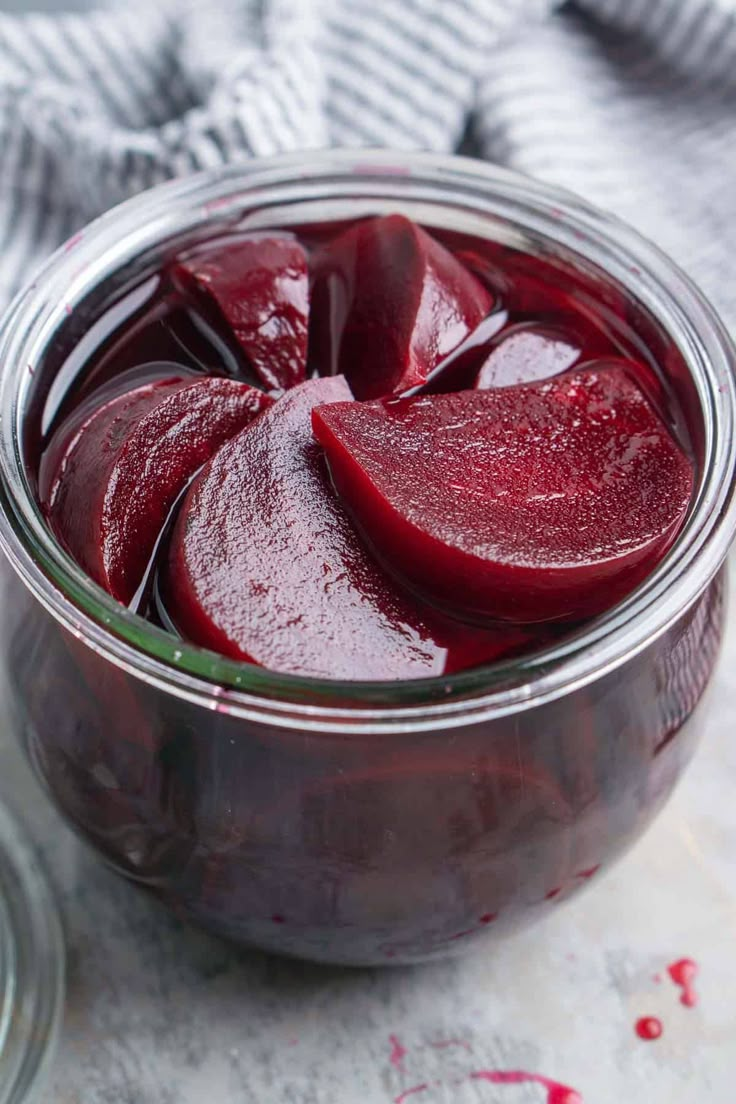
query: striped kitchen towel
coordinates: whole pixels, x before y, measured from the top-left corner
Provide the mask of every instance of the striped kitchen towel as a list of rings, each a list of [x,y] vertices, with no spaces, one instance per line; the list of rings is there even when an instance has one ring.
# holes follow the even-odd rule
[[[27,280],[34,264],[90,217],[135,192],[172,176],[244,158],[322,146],[382,146],[453,151],[470,128],[477,154],[573,189],[628,219],[680,260],[736,329],[736,0],[438,0],[123,0],[88,14],[0,16],[0,302]]]

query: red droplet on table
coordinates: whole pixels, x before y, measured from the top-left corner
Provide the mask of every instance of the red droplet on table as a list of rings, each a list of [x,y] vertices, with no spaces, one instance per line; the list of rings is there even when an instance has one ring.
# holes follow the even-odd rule
[[[673,982],[681,989],[680,1002],[687,1007],[693,1007],[697,1004],[698,998],[694,988],[694,984],[698,969],[697,965],[692,959],[684,958],[673,963],[668,966],[668,973]]]
[[[652,1041],[658,1039],[662,1034],[663,1029],[661,1021],[657,1017],[649,1016],[639,1018],[635,1025],[635,1031],[639,1038],[648,1041]]]

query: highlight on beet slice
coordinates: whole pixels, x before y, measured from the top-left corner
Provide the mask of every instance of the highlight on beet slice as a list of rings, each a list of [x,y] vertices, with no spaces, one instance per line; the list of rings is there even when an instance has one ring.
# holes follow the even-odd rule
[[[102,587],[124,604],[130,602],[141,582],[169,512],[188,480],[219,446],[273,403],[264,392],[234,380],[213,377],[196,380],[162,380],[139,387],[100,405],[69,438],[64,424],[58,431],[64,446],[57,452],[52,441],[50,451],[59,458],[55,471],[48,473],[42,499],[52,529],[81,567]]]
[[[306,372],[309,302],[309,285],[306,251],[293,235],[281,231],[272,233],[264,231],[219,244],[212,245],[175,265],[171,272],[174,283],[181,289],[214,305],[231,329],[249,364],[268,389],[285,390],[304,380]]]
[[[325,449],[335,487],[380,559],[418,592],[460,615],[532,622],[590,617],[612,606],[644,579],[671,545],[686,515],[693,486],[693,467],[626,370],[616,363],[514,388],[446,394],[354,404],[341,403],[317,407],[313,417],[314,433]]]
[[[399,214],[373,218],[353,226],[321,249],[312,260],[312,295],[310,363],[323,375],[343,373],[358,400],[383,396],[421,384],[440,360],[454,350],[488,313],[493,305],[493,296],[449,251],[420,227]]]
[[[316,404],[350,399],[350,391],[341,376],[305,382],[289,392],[264,415],[221,448],[188,489],[171,538],[166,596],[168,612],[180,631],[192,641],[236,659],[245,659],[277,671],[341,679],[396,679],[428,676],[491,660],[529,645],[529,634],[511,634],[504,628],[483,632],[448,623],[406,595],[369,555],[330,485],[321,448],[312,440],[311,411]]]
[[[507,328],[497,340],[494,349],[482,364],[475,383],[476,389],[484,389],[524,384],[558,375],[571,368],[580,357],[582,343],[559,329],[549,326],[524,324]]]

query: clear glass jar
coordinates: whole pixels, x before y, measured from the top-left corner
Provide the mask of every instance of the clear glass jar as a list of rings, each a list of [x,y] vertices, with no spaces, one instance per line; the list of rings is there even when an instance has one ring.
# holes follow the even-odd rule
[[[595,878],[640,832],[662,805],[691,754],[700,728],[700,703],[717,655],[724,617],[724,559],[734,531],[735,351],[711,309],[670,261],[632,231],[571,196],[486,164],[434,155],[346,152],[283,157],[175,182],[136,198],[98,220],[54,256],[7,316],[0,347],[0,539],[6,555],[2,655],[29,754],[59,808],[117,869],[175,906],[182,915],[234,939],[306,958],[357,964],[410,961],[446,954],[534,919]],[[654,574],[623,605],[543,653],[443,678],[391,683],[344,683],[285,676],[231,661],[177,640],[122,608],[92,583],[57,545],[37,509],[25,456],[24,426],[35,388],[50,385],[34,373],[49,349],[78,343],[110,297],[156,271],[177,249],[231,228],[324,222],[398,210],[425,224],[503,242],[577,271],[621,297],[643,342],[676,345],[682,369],[672,381],[689,424],[700,476],[696,501],[678,542]]]
[[[0,806],[0,1104],[22,1104],[38,1100],[54,1057],[63,1006],[65,965],[63,932],[56,905],[35,851],[4,806]]]

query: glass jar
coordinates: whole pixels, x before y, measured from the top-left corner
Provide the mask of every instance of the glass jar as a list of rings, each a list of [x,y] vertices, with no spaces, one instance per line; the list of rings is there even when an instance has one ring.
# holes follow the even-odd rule
[[[5,554],[1,652],[19,731],[38,772],[64,816],[121,872],[174,906],[183,916],[238,941],[317,960],[355,964],[398,963],[445,955],[535,919],[590,882],[638,836],[667,797],[692,752],[703,718],[700,706],[717,654],[724,620],[724,560],[734,529],[734,350],[711,308],[670,261],[628,228],[565,193],[486,164],[430,155],[344,152],[290,156],[209,173],[157,188],[104,215],[60,250],[16,301],[5,321],[0,348],[0,538]],[[425,224],[506,243],[554,265],[570,267],[604,296],[615,292],[639,338],[659,356],[679,350],[668,367],[697,453],[698,488],[691,514],[676,544],[652,576],[625,603],[544,652],[443,678],[387,683],[330,682],[282,675],[228,660],[176,639],[124,609],[92,583],[57,545],[39,513],[26,457],[29,404],[52,383],[38,369],[49,352],[79,344],[109,301],[157,270],[180,248],[231,229],[337,221],[397,210]]]

